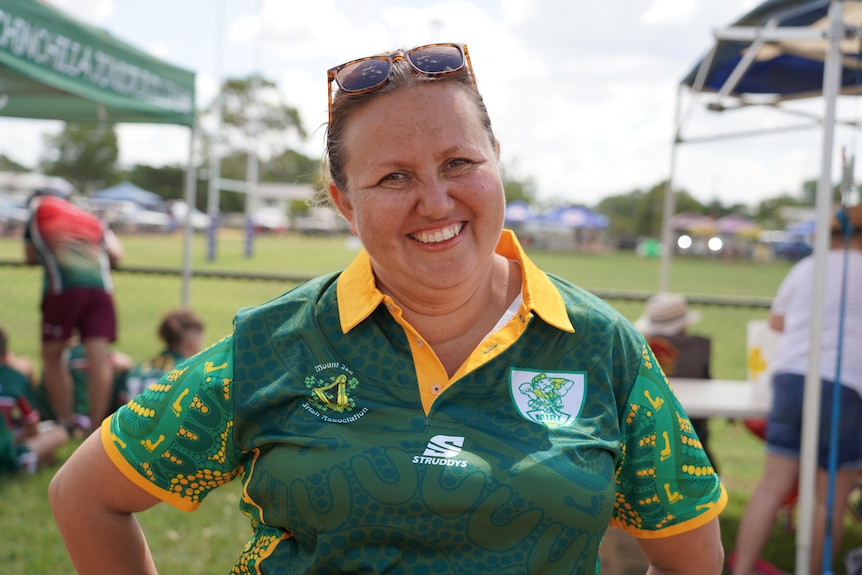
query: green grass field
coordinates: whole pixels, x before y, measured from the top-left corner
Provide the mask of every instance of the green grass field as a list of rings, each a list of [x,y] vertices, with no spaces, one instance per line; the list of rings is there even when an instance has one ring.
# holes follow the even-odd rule
[[[196,513],[184,513],[163,505],[139,515],[162,573],[205,574],[228,573],[250,531],[247,520],[238,512],[239,485],[229,485],[212,494]],[[0,564],[4,573],[52,574],[73,572],[48,508],[46,492],[54,467],[29,476],[0,476]],[[353,258],[356,249],[342,238],[306,238],[292,235],[257,238],[252,259],[244,256],[243,236],[233,233],[220,238],[217,262],[207,262],[205,238],[196,235],[193,248],[194,270],[244,272],[312,276],[341,268]],[[693,296],[770,299],[790,266],[787,262],[756,264],[751,262],[698,259],[674,259],[670,288]],[[660,262],[641,258],[631,253],[584,254],[534,252],[530,254],[539,266],[589,289],[647,295],[656,292]],[[118,348],[140,358],[157,351],[154,327],[161,312],[180,303],[180,282],[176,276],[116,273],[121,332]],[[731,500],[721,520],[726,551],[732,550],[738,522],[760,472],[764,445],[738,422],[716,419],[710,422],[715,453]],[[292,282],[206,279],[194,278],[191,287],[191,305],[207,319],[207,337],[213,341],[229,330],[231,319],[237,308],[260,303],[290,289]],[[40,269],[0,266],[0,326],[16,325],[12,348],[34,357],[39,353],[36,335]],[[745,378],[745,322],[764,315],[764,309],[706,306],[702,308],[704,319],[692,330],[714,338],[713,374],[718,378]],[[180,268],[182,261],[182,235],[166,236],[122,236],[126,254],[123,265],[134,267]],[[795,533],[778,524],[764,556],[787,571],[793,571]],[[0,237],[0,261],[20,261],[23,255],[20,240]],[[628,319],[635,319],[642,309],[641,300],[609,299]],[[862,527],[856,522],[849,522],[843,550],[862,545]],[[77,445],[72,442],[59,453],[61,462]],[[836,565],[836,573],[843,575],[843,566]]]

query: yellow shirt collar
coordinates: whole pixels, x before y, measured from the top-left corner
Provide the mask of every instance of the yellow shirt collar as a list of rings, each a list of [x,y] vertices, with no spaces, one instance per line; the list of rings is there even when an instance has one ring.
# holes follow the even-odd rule
[[[522,293],[525,307],[533,311],[547,323],[563,331],[571,332],[575,331],[568,316],[562,296],[544,272],[537,267],[527,256],[514,233],[504,229],[496,249],[496,253],[519,262],[522,270]],[[347,333],[371,314],[383,301],[384,295],[376,286],[370,258],[364,248],[339,277],[337,285],[338,308],[343,333]]]

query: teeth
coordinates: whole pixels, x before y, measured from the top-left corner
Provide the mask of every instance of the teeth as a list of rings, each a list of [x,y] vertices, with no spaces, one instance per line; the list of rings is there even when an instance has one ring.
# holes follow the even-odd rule
[[[429,244],[445,241],[454,237],[463,229],[463,223],[459,223],[434,232],[422,232],[410,235],[412,238],[422,243]]]

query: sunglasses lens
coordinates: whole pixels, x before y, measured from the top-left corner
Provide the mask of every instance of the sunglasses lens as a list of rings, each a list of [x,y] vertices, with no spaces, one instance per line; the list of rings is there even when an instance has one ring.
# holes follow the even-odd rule
[[[456,71],[463,67],[465,62],[463,53],[458,46],[450,45],[439,45],[437,46],[428,46],[415,49],[408,54],[407,57],[413,66],[420,71],[429,74],[436,74]]]
[[[336,81],[344,92],[360,92],[368,90],[386,82],[392,65],[387,57],[375,57],[348,63],[336,72]]]

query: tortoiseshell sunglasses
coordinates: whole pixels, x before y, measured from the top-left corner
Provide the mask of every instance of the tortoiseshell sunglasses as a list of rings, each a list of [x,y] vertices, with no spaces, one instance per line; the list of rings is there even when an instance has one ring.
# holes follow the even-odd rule
[[[379,88],[387,83],[394,60],[404,59],[419,73],[431,76],[442,76],[457,72],[467,66],[474,85],[476,85],[475,77],[466,44],[452,43],[436,43],[416,47],[409,50],[388,55],[371,56],[354,60],[328,70],[329,121],[332,122],[332,82],[335,81],[343,92],[353,94],[369,92]]]

